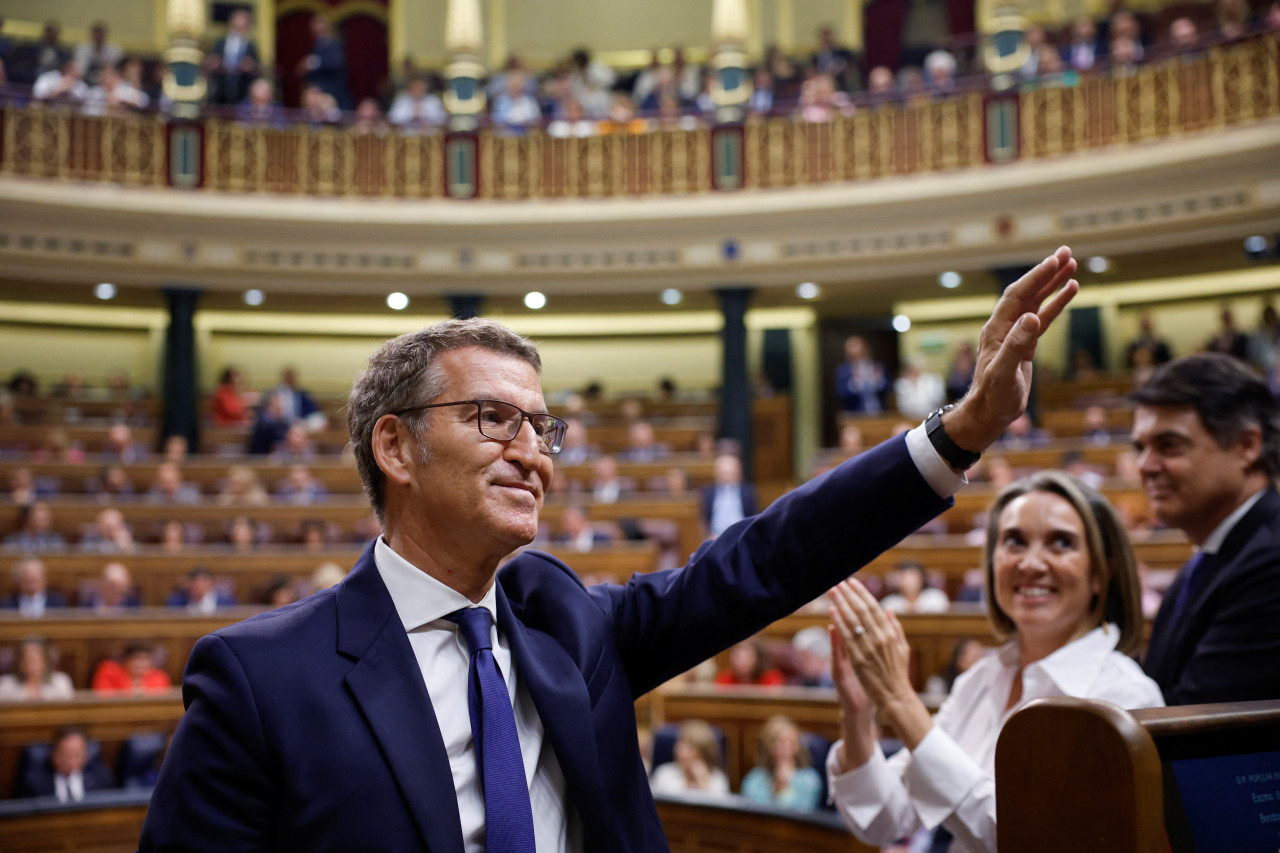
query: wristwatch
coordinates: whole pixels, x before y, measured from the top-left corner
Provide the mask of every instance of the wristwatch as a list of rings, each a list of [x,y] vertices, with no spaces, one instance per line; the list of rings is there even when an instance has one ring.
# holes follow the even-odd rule
[[[942,407],[929,414],[924,423],[925,430],[930,442],[944,460],[955,469],[966,469],[977,463],[982,453],[969,451],[958,446],[947,433],[942,422],[942,415],[954,408],[954,403]]]

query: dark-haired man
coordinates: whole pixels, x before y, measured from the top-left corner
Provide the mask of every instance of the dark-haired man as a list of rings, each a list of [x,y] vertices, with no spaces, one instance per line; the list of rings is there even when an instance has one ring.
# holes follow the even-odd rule
[[[637,743],[634,699],[809,601],[948,506],[966,469],[1026,405],[1037,338],[1075,293],[1074,262],[1065,246],[1008,289],[983,332],[973,391],[957,408],[854,458],[726,530],[682,568],[636,575],[626,583],[586,587],[566,565],[547,554],[526,550],[499,568],[505,558],[534,539],[566,424],[547,412],[539,378],[540,357],[531,343],[490,320],[451,321],[393,339],[376,352],[348,398],[348,423],[358,470],[384,530],[337,587],[222,630],[197,642],[184,677],[185,713],[166,757],[143,830],[140,850],[225,849],[408,851],[509,853],[603,851],[654,853],[668,849]]]
[[[1132,432],[1144,488],[1154,514],[1167,525],[1183,530],[1197,550],[1169,589],[1156,617],[1144,666],[1170,705],[1280,698],[1280,497],[1274,486],[1280,471],[1280,421],[1276,400],[1263,381],[1242,362],[1223,354],[1197,354],[1164,365],[1132,397],[1137,404]]]

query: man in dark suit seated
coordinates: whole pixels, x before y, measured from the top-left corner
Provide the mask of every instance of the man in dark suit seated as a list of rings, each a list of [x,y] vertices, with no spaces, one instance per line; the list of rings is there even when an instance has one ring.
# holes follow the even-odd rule
[[[210,571],[202,566],[196,566],[188,574],[184,588],[174,590],[166,599],[166,606],[185,608],[194,614],[209,615],[222,608],[234,607],[236,602],[233,596],[225,590],[218,587]]]
[[[714,465],[714,485],[702,489],[702,517],[711,536],[717,536],[733,524],[758,512],[756,494],[753,486],[743,481],[741,460],[734,454],[724,453],[717,456]]]
[[[1159,685],[1169,705],[1280,698],[1280,496],[1274,486],[1280,471],[1280,421],[1276,400],[1262,379],[1243,363],[1228,355],[1207,353],[1186,357],[1163,366],[1131,398],[1137,403],[1132,431],[1143,485],[1154,515],[1167,525],[1183,530],[1197,550],[1167,590],[1154,622],[1144,668]]]
[[[83,730],[75,727],[65,727],[58,732],[47,760],[35,763],[18,779],[15,788],[15,797],[32,797],[55,796],[62,804],[82,801],[86,793],[115,787],[110,773],[95,755],[91,760],[87,736]]]
[[[626,584],[586,587],[567,566],[549,555],[527,549],[498,568],[509,554],[533,540],[565,425],[546,412],[534,345],[488,320],[454,320],[396,338],[374,353],[348,399],[348,424],[359,472],[384,529],[341,583],[309,598],[221,630],[195,644],[184,678],[185,713],[164,763],[143,830],[139,849],[232,849],[406,851],[661,851],[667,848],[636,738],[634,699],[811,600],[948,506],[961,474],[1025,406],[1036,340],[1077,289],[1066,281],[1076,266],[1065,247],[1009,289],[985,331],[972,395],[958,407],[806,484],[699,550],[686,568],[634,575]]]
[[[37,618],[43,616],[47,608],[58,608],[66,606],[65,598],[59,593],[48,589],[46,569],[42,561],[38,557],[30,556],[18,560],[13,567],[13,575],[17,589],[0,601],[0,608],[17,610],[22,617]]]

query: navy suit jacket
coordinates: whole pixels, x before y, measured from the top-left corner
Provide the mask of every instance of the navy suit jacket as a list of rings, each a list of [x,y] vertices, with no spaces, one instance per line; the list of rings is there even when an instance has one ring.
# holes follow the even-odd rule
[[[182,688],[187,709],[163,765],[143,829],[140,850],[330,850],[463,852],[463,842],[449,762],[420,670],[369,547],[343,583],[296,603],[218,631],[198,642],[188,663]],[[586,587],[567,566],[547,554],[525,550],[497,573],[498,619],[564,774],[569,805],[580,818],[589,852],[668,850],[637,744],[634,699],[811,600],[950,505],[936,495],[917,471],[900,436],[807,484],[703,546],[686,568],[633,576],[627,584]]]
[[[1176,623],[1171,618],[1171,609],[1187,577],[1181,572],[1167,591],[1154,623],[1143,669],[1159,684],[1168,705],[1280,699],[1280,494],[1270,487],[1229,533],[1217,554],[1205,556],[1195,573],[1206,572]]]
[[[45,593],[46,597],[45,608],[59,608],[67,606],[65,599],[60,593],[50,590]],[[18,592],[14,592],[5,597],[0,603],[0,609],[18,609],[20,606],[20,600]]]
[[[755,489],[751,484],[743,482],[739,486],[744,517],[754,516],[758,511],[758,507]],[[704,523],[710,527],[714,506],[714,501],[717,489],[715,485],[702,488],[701,493],[701,512]]]

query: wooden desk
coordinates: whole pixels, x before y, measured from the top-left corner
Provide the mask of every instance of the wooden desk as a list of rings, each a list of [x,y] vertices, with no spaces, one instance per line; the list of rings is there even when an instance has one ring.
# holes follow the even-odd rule
[[[656,799],[660,818],[671,849],[677,853],[692,853],[696,851],[744,853],[873,853],[878,849],[861,844],[843,826],[833,812],[826,811],[807,813],[758,806],[733,798],[657,795]]]
[[[22,749],[27,743],[51,741],[58,729],[68,725],[76,725],[85,729],[89,737],[99,742],[106,767],[113,771],[123,742],[136,733],[151,731],[172,732],[184,711],[180,691],[175,689],[166,693],[140,697],[105,697],[90,695],[78,696],[72,701],[0,704],[0,792],[6,798],[12,796],[12,786]]]
[[[110,795],[94,795],[83,803],[70,806],[52,806],[18,812],[9,803],[0,817],[0,834],[6,841],[6,850],[24,853],[130,853],[137,850],[150,792],[140,791]]]

